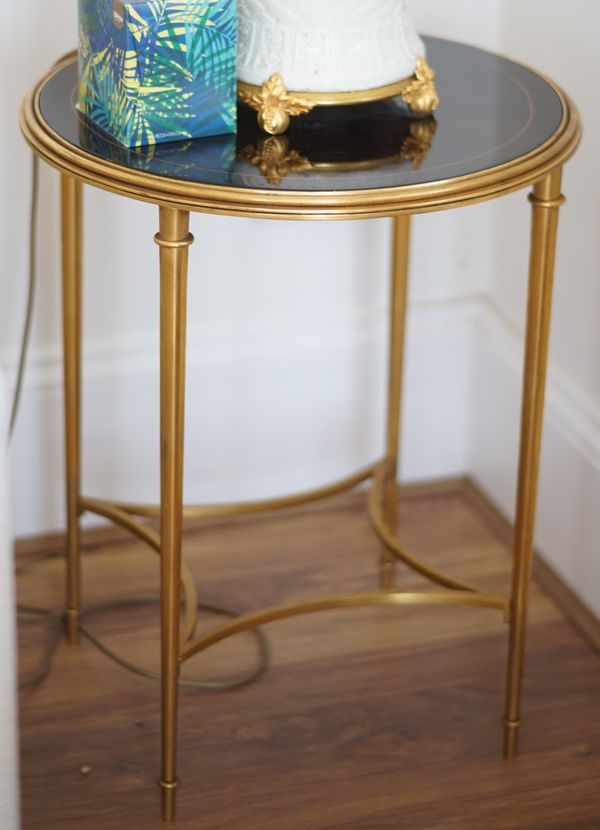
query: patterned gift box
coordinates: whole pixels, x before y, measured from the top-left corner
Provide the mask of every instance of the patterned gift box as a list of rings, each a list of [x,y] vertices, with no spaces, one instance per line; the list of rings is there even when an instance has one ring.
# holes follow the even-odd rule
[[[127,147],[236,132],[236,0],[79,0],[79,87],[77,108],[110,135]]]

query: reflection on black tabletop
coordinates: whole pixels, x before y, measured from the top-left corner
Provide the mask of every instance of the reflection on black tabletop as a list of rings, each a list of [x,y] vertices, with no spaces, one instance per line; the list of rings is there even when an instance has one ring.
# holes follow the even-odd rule
[[[203,180],[209,183],[220,184],[224,183],[224,175],[233,170],[235,163],[235,136],[231,134],[215,137],[176,141],[128,149],[122,145],[92,122],[80,115],[79,142],[82,147],[95,155],[121,166],[163,176],[167,176],[185,179],[188,173],[197,170],[203,170]],[[212,178],[211,171],[215,174]]]
[[[345,164],[386,159],[399,153],[405,141],[411,134],[411,128],[425,126],[425,132],[433,133],[434,118],[422,120],[408,116],[406,108],[398,98],[383,101],[366,104],[315,108],[308,114],[292,119],[289,127],[285,134],[292,149],[305,156],[314,164]],[[257,124],[256,112],[241,103],[238,108],[238,156],[245,146],[258,143],[266,135]]]
[[[411,117],[399,98],[366,104],[316,108],[306,115],[294,119],[283,136],[267,136],[258,124],[255,111],[242,104],[238,107],[237,158],[248,160],[257,167],[271,184],[279,184],[288,173],[307,173],[313,170],[341,171],[371,169],[390,162],[407,161],[417,170],[431,148],[437,125],[434,117],[422,119]]]
[[[293,121],[285,135],[275,137],[266,135],[258,125],[255,112],[244,105],[239,106],[237,139],[230,135],[186,141],[179,141],[129,149],[121,145],[96,125],[84,118],[80,120],[79,141],[83,148],[113,163],[153,174],[186,178],[186,172],[201,169],[205,172],[204,180],[210,182],[210,170],[219,171],[214,183],[222,182],[224,173],[234,171],[236,161],[250,161],[270,184],[278,184],[290,173],[307,173],[316,169],[335,171],[371,169],[387,162],[406,160],[417,170],[431,147],[436,127],[435,118],[411,119],[402,103],[394,99],[375,103],[341,107],[317,108],[310,113]]]

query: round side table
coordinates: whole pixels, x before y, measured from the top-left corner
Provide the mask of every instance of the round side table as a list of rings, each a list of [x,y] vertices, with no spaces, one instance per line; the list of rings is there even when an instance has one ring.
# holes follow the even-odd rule
[[[582,129],[575,108],[554,84],[521,65],[475,48],[430,38],[427,52],[436,72],[441,105],[434,119],[411,121],[399,100],[352,108],[321,109],[294,123],[286,136],[267,138],[256,130],[254,116],[241,110],[239,135],[126,150],[78,115],[74,107],[77,78],[75,55],[65,56],[32,90],[22,105],[21,128],[32,150],[61,173],[67,505],[67,616],[69,641],[76,643],[81,605],[79,516],[85,511],[99,514],[130,529],[157,550],[161,557],[162,703],[162,772],[163,819],[172,821],[175,812],[178,681],[180,665],[204,649],[236,633],[277,619],[326,609],[366,605],[465,604],[502,612],[510,628],[505,722],[505,755],[512,758],[517,752],[526,622],[539,465],[555,252],[563,166],[578,145]],[[341,481],[307,493],[260,503],[187,507],[182,502],[187,273],[190,211],[269,219],[316,219],[393,218],[387,433],[384,457]],[[399,439],[410,215],[447,209],[498,197],[530,185],[533,213],[512,589],[510,597],[489,595],[428,565],[405,548],[395,534],[396,473]],[[160,295],[161,502],[159,506],[115,503],[83,496],[80,491],[80,444],[82,183],[100,187],[120,196],[151,202],[159,207]],[[182,563],[182,521],[187,517],[207,517],[286,508],[345,490],[370,480],[368,500],[370,521],[382,544],[379,590],[322,597],[247,613],[197,638],[195,585]],[[406,592],[394,589],[394,567],[398,560],[428,578],[438,589]],[[180,585],[185,599],[185,612],[180,623]],[[144,519],[160,521],[159,533]]]

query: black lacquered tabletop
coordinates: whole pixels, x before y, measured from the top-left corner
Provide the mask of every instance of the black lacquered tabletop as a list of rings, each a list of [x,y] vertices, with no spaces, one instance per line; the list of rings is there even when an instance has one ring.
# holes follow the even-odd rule
[[[77,68],[73,61],[47,80],[38,99],[41,115],[48,127],[76,148],[124,168],[159,176],[202,184],[284,191],[354,191],[409,186],[455,179],[486,171],[529,155],[550,140],[560,128],[564,116],[562,100],[550,84],[534,72],[518,64],[473,47],[427,37],[427,59],[437,74],[436,84],[442,104],[432,119],[411,119],[401,99],[350,107],[320,108],[294,122],[284,137],[267,137],[258,129],[255,113],[240,105],[238,134],[127,150],[75,111]]]

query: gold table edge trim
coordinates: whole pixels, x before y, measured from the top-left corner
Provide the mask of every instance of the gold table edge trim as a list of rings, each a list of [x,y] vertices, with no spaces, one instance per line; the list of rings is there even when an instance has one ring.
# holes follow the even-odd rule
[[[39,97],[44,84],[55,74],[75,59],[75,53],[70,53],[51,68],[28,93],[21,106],[19,119],[22,132],[30,147],[50,165],[91,185],[135,199],[161,205],[199,212],[258,218],[276,218],[296,220],[377,218],[405,213],[429,212],[484,201],[525,187],[567,161],[576,150],[582,135],[581,121],[577,108],[559,86],[538,71],[532,70],[555,91],[563,106],[563,117],[556,133],[541,145],[525,155],[506,163],[464,176],[401,187],[341,191],[334,194],[330,191],[282,191],[267,189],[251,189],[194,183],[130,170],[77,149],[48,126],[39,110]]]

